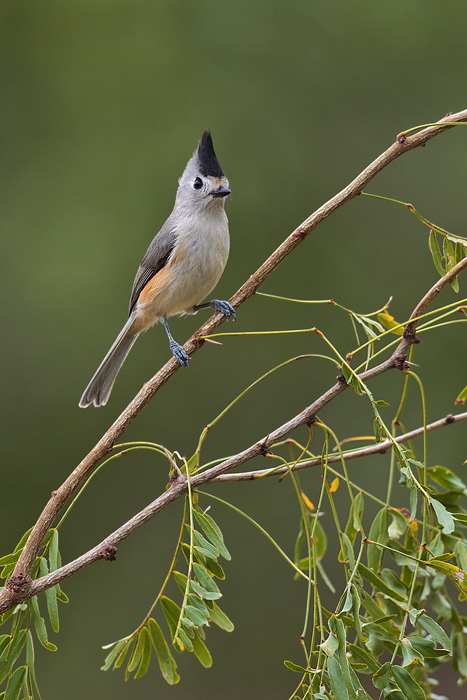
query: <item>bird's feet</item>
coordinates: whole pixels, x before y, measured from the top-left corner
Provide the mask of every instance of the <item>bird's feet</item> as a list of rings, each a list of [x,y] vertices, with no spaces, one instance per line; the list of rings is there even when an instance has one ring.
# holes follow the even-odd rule
[[[190,356],[186,353],[181,345],[174,341],[170,341],[170,348],[174,357],[178,361],[180,365],[187,367],[190,360]]]
[[[236,320],[236,314],[234,309],[227,301],[223,301],[215,299],[210,302],[210,305],[214,310],[219,312],[226,316],[229,321],[231,319]]]

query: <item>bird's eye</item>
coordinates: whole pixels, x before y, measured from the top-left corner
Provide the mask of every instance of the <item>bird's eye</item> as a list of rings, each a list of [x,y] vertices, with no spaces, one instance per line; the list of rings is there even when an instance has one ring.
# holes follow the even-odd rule
[[[196,190],[200,190],[203,186],[203,182],[201,178],[200,177],[196,177],[195,181],[194,179],[193,188]]]

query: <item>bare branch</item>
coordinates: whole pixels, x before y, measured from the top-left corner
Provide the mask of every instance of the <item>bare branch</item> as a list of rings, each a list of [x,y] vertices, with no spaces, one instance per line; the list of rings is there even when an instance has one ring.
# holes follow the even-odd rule
[[[176,359],[171,359],[145,385],[95,446],[51,497],[36,523],[16,565],[15,570],[7,585],[0,594],[0,611],[4,611],[20,600],[29,596],[38,584],[31,582],[31,571],[36,557],[47,533],[57,516],[68,500],[86,480],[98,463],[112,448],[121,435],[156,393],[180,367]],[[453,122],[467,122],[467,110],[444,117],[436,125],[425,128],[412,136],[402,136],[372,163],[345,188],[321,207],[297,227],[235,294],[229,301],[236,309],[249,298],[285,258],[326,218],[334,211],[359,194],[375,175],[399,156],[425,143],[438,134],[453,127]],[[214,478],[261,452],[264,447],[276,441],[298,426],[312,421],[317,409],[325,405],[347,387],[340,381],[309,407],[265,439],[242,453],[235,458],[194,477],[193,486]],[[205,342],[203,337],[212,334],[225,319],[217,312],[188,340],[184,347],[188,355],[193,355]],[[185,483],[173,482],[171,489],[154,502],[155,509],[153,513],[134,526],[139,526],[169,502],[185,491]],[[394,367],[394,354],[388,361],[361,375],[363,381]],[[401,355],[412,342],[410,338],[404,338],[398,349]],[[426,302],[425,307],[438,292],[446,275],[436,286],[437,290]],[[419,314],[424,299],[413,313]],[[105,556],[100,549],[100,558]]]
[[[250,480],[272,476],[281,475],[288,472],[287,467],[281,467],[228,474],[222,474],[212,479],[209,483],[221,483],[225,482]],[[343,454],[346,462],[350,460],[387,452],[392,447],[392,443],[389,439],[360,449],[356,449]],[[426,431],[429,432],[467,419],[467,412],[455,415],[449,415],[426,426]],[[401,435],[395,437],[394,442],[401,443],[407,442],[424,433],[424,426],[418,428]],[[316,466],[321,466],[322,462],[321,458],[309,459],[311,460],[302,461],[293,467],[293,471],[307,469]],[[328,455],[327,461],[329,464],[341,462],[340,454]]]

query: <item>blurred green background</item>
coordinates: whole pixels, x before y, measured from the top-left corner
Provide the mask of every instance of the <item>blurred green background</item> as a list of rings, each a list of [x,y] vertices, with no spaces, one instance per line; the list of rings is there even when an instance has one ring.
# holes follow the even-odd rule
[[[467,107],[465,41],[466,3],[429,0],[384,3],[373,0],[219,2],[94,0],[79,2],[4,0],[1,4],[1,99],[2,351],[2,551],[9,552],[38,515],[49,496],[119,414],[137,390],[170,356],[164,330],[157,326],[138,341],[119,377],[107,408],[79,410],[79,396],[125,320],[132,280],[145,249],[171,210],[178,179],[204,128],[211,127],[216,151],[233,188],[228,207],[231,236],[231,257],[215,296],[227,299],[295,227],[393,142],[397,132]],[[64,698],[232,698],[288,697],[298,679],[282,665],[285,657],[301,663],[300,641],[306,592],[269,544],[243,520],[217,505],[212,508],[232,553],[221,604],[237,626],[231,636],[213,628],[207,636],[215,666],[205,671],[191,655],[176,656],[183,680],[169,689],[155,665],[143,679],[123,684],[123,674],[98,671],[105,655],[99,647],[132,631],[145,614],[164,577],[177,536],[182,503],[177,503],[122,544],[115,564],[98,563],[64,584],[72,604],[62,607],[57,653],[40,653],[39,682],[45,700]],[[437,278],[427,246],[427,230],[402,207],[360,197],[326,220],[267,281],[262,291],[300,298],[331,298],[360,312],[374,311],[394,295],[391,312],[402,321]],[[152,440],[190,456],[201,430],[242,388],[276,364],[298,353],[325,351],[317,336],[300,335],[271,338],[230,338],[221,346],[208,345],[156,397],[125,434],[128,440]],[[464,236],[467,130],[458,127],[392,163],[367,190],[413,203],[428,219]],[[149,453],[136,453],[100,472],[61,530],[61,549],[66,562],[92,546],[158,495],[167,481],[167,466]],[[204,456],[212,458],[245,448],[307,405],[335,381],[333,366],[316,361],[290,366],[251,393],[210,435]],[[454,410],[453,400],[465,384],[465,330],[459,325],[427,336],[414,357],[428,393],[428,420],[434,420]],[[343,353],[355,347],[351,326],[342,313],[332,307],[302,306],[256,297],[239,310],[237,323],[222,329],[239,331],[319,326]],[[300,520],[290,482],[267,481],[211,488],[254,516],[291,552]],[[370,431],[371,410],[365,401],[348,391],[320,415],[342,438]],[[465,426],[456,426],[429,436],[430,462],[461,469],[466,455]],[[351,466],[352,477],[377,491],[385,485],[389,458],[377,457]],[[392,403],[385,416],[391,420],[404,378],[392,375],[373,382],[373,392]],[[172,333],[182,343],[207,315],[172,320]],[[420,399],[412,386],[406,425],[421,425]],[[302,475],[304,489],[313,501],[320,481],[318,472]],[[337,578],[334,535],[324,565]],[[454,686],[454,677],[440,673],[440,693]],[[448,289],[440,301],[451,302],[455,295]]]

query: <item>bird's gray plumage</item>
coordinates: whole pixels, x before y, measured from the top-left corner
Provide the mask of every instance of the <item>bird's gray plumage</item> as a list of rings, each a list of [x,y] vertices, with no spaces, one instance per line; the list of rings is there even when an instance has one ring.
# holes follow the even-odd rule
[[[229,250],[228,222],[224,209],[225,197],[229,194],[228,183],[214,151],[210,131],[206,130],[203,135],[179,182],[174,208],[169,217],[149,246],[135,277],[130,302],[128,320],[84,392],[79,405],[85,407],[93,403],[97,406],[105,405],[108,399],[119,370],[139,334],[158,321],[163,321],[174,357],[183,365],[187,365],[189,358],[181,346],[172,339],[167,323],[167,317],[182,313],[194,313],[200,308],[209,306],[231,318],[235,318],[234,310],[228,303],[216,300],[200,304],[218,282],[227,261]]]

